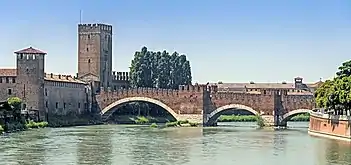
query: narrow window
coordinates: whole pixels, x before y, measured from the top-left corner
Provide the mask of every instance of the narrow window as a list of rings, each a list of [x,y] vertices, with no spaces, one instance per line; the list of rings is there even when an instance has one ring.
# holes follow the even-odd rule
[[[45,96],[47,96],[47,88],[45,88]]]
[[[78,108],[80,108],[80,103],[78,103]]]
[[[26,104],[23,104],[23,109],[26,109]]]
[[[12,83],[16,83],[16,79],[14,78],[12,78]]]
[[[58,107],[58,102],[56,102],[56,110]]]
[[[64,110],[66,107],[66,103],[64,103]]]
[[[12,89],[8,89],[8,95],[12,95]]]
[[[0,77],[0,83],[3,83],[2,77]]]
[[[88,59],[88,63],[92,62],[90,61],[92,60]]]
[[[6,83],[9,83],[9,79],[10,78],[6,77]]]
[[[20,54],[20,59],[23,59],[23,54]]]
[[[266,94],[266,90],[264,90],[263,93]]]
[[[48,108],[48,101],[46,101],[45,104],[46,108]]]
[[[89,50],[89,48],[86,48],[87,53]]]
[[[90,39],[90,35],[88,35],[88,39]]]

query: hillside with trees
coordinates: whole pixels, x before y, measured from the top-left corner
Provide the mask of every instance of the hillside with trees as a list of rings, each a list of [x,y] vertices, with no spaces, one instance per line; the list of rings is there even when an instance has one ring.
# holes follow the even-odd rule
[[[337,115],[350,115],[351,113],[351,60],[345,62],[339,67],[335,78],[331,80],[328,80],[321,85],[316,91],[315,95],[316,99],[316,103],[318,107],[327,109],[328,110],[332,110]]]

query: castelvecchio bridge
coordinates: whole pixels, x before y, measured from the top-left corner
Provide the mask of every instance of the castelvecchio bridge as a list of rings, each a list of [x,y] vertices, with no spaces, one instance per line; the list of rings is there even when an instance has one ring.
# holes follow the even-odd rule
[[[288,119],[297,114],[308,113],[315,107],[313,92],[300,88],[303,86],[301,78],[296,78],[293,85],[284,83],[280,84],[272,84],[265,88],[257,88],[259,85],[264,86],[264,84],[257,84],[251,83],[244,86],[246,88],[228,89],[224,89],[225,84],[195,85],[188,85],[180,86],[178,90],[172,90],[148,88],[124,89],[114,90],[101,88],[100,94],[96,96],[97,101],[100,108],[103,119],[106,120],[115,111],[119,109],[117,107],[127,102],[138,101],[148,102],[159,106],[170,113],[176,120],[187,120],[195,122],[201,122],[205,126],[211,126],[216,125],[217,120],[220,115],[229,111],[244,110],[263,117],[265,124],[277,126],[286,126]]]

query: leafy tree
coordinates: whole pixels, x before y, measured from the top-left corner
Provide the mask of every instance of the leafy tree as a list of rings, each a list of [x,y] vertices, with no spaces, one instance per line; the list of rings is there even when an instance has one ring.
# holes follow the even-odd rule
[[[315,93],[316,101],[317,106],[320,107],[330,110],[334,110],[335,115],[351,114],[351,60],[346,62],[342,63],[342,66],[338,67],[339,71],[335,74],[338,76],[331,80],[328,80],[324,83],[318,88],[317,89]]]
[[[342,64],[338,69],[339,71],[335,74],[340,77],[351,76],[351,60],[350,60],[348,61],[347,61],[343,63]]]
[[[178,89],[178,86],[181,85],[191,84],[192,80],[190,62],[187,60],[186,55],[181,55],[177,52],[173,52],[170,56],[170,53],[165,50],[161,52],[160,51],[156,52],[148,50],[147,47],[142,47],[141,51],[135,52],[133,60],[131,61],[130,72],[130,83],[132,87],[146,87],[155,88],[174,89]]]

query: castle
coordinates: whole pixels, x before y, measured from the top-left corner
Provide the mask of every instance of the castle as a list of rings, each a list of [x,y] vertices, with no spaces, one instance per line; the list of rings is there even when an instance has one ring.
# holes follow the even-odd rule
[[[112,26],[104,24],[78,24],[78,72],[76,76],[46,73],[44,67],[46,52],[31,47],[14,52],[17,58],[16,64],[16,68],[12,69],[0,69],[0,100],[5,100],[10,97],[17,96],[23,100],[23,109],[25,109],[38,112],[40,120],[47,120],[48,116],[53,115],[65,116],[67,114],[74,113],[78,114],[91,111],[94,94],[102,87],[124,88],[128,86],[128,72],[118,72],[112,71]]]
[[[5,100],[10,97],[17,96],[23,100],[23,109],[38,112],[38,119],[48,121],[49,117],[55,118],[60,116],[65,121],[67,116],[72,116],[72,114],[78,114],[90,113],[98,108],[93,106],[96,105],[95,96],[99,95],[100,89],[109,89],[116,90],[122,88],[127,88],[129,85],[129,72],[118,72],[112,71],[112,26],[104,24],[78,24],[78,72],[76,76],[48,73],[46,73],[44,68],[45,58],[47,53],[31,47],[14,52],[17,58],[15,69],[0,69],[0,100]],[[258,92],[262,89],[286,89],[292,92],[308,91],[312,92],[321,82],[313,84],[303,84],[302,78],[296,77],[294,83],[256,83],[252,82],[248,83],[215,83],[218,87],[218,91],[237,93],[253,93]]]

